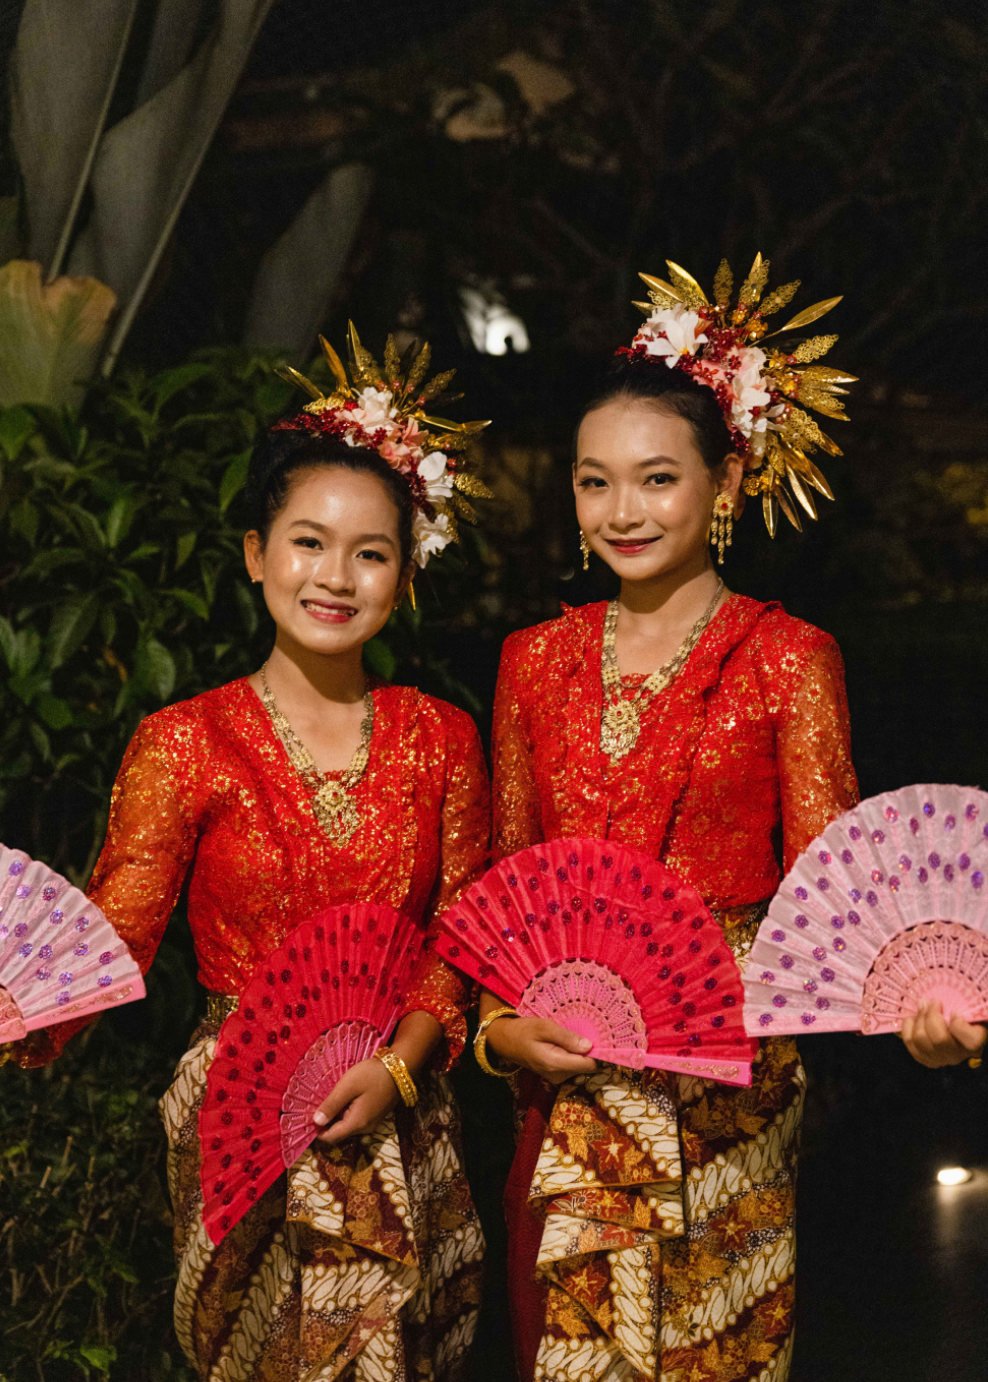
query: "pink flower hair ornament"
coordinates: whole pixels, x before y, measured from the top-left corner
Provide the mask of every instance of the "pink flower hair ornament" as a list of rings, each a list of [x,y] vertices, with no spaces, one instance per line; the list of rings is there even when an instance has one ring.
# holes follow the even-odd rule
[[[800,508],[813,520],[817,515],[814,492],[833,500],[829,483],[809,456],[817,448],[834,457],[843,453],[804,409],[808,407],[829,418],[847,422],[842,397],[857,377],[814,362],[825,356],[838,339],[836,335],[811,336],[788,350],[763,346],[767,339],[806,327],[826,314],[842,300],[839,296],[813,304],[767,335],[766,319],[789,303],[801,285],[796,279],[765,294],[770,264],[758,253],[732,307],[734,275],[724,259],[715,274],[712,303],[694,278],[678,265],[668,260],[669,282],[643,273],[639,275],[649,290],[649,301],[635,303],[647,316],[630,345],[617,352],[633,359],[663,362],[713,390],[733,444],[745,467],[743,494],[762,497],[763,515],[770,535],[775,536],[780,508],[794,528],[801,531]]]
[[[328,396],[292,366],[278,366],[279,375],[304,390],[312,400],[297,414],[274,424],[271,430],[292,430],[339,439],[349,446],[373,450],[408,482],[413,502],[413,558],[424,569],[430,557],[457,540],[459,519],[475,525],[479,518],[470,499],[494,497],[488,487],[467,469],[466,453],[476,436],[490,424],[488,420],[456,422],[426,412],[427,403],[445,398],[455,371],[447,371],[427,380],[432,351],[427,343],[402,355],[392,334],[387,339],[381,366],[362,345],[352,321],[348,325],[348,369],[325,337],[319,339],[336,386]]]

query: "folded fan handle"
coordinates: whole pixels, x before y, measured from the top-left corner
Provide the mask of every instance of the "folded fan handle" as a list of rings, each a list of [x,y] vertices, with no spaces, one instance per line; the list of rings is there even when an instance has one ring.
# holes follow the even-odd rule
[[[27,1028],[23,1020],[18,1006],[6,989],[0,986],[0,1042],[5,1043],[22,1039],[27,1033]]]
[[[750,1060],[738,1059],[722,1060],[699,1057],[681,1057],[673,1055],[650,1053],[646,1060],[649,1067],[735,1086],[748,1087],[752,1084],[752,1064]]]

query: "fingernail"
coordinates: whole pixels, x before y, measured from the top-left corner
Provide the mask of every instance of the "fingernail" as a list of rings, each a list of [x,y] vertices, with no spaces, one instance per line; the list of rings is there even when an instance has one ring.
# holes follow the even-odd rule
[[[579,1046],[580,1051],[585,1052],[589,1051],[592,1044],[589,1039],[580,1039]]]
[[[326,1116],[321,1109],[315,1111],[313,1115],[313,1122],[318,1126],[324,1126],[328,1121]]]

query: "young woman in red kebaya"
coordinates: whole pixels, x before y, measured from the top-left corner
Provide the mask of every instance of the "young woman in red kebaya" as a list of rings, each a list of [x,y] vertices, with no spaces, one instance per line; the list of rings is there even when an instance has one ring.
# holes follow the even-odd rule
[[[504,648],[497,693],[494,745],[495,851],[499,857],[541,840],[570,836],[617,840],[659,857],[698,890],[741,961],[785,867],[835,817],[856,801],[842,663],[834,639],[781,609],[727,590],[718,567],[745,490],[778,502],[757,424],[778,402],[756,334],[719,339],[730,328],[727,309],[678,298],[656,302],[648,323],[582,413],[572,480],[582,541],[621,581],[616,601],[567,610],[557,619],[510,636]],[[763,1040],[748,1090],[660,1072],[643,1076],[594,1063],[576,1037],[543,1020],[504,1017],[483,1032],[490,1058],[502,1068],[524,1067],[517,1083],[521,1129],[507,1192],[511,1293],[519,1377],[569,1382],[590,1378],[727,1382],[788,1377],[793,1327],[795,1164],[805,1080],[794,1040]],[[485,994],[481,1016],[499,1006]]]
[[[459,463],[431,438],[412,389],[402,411],[400,391],[356,352],[353,381],[267,433],[254,452],[249,482],[254,514],[244,542],[248,572],[261,589],[276,630],[272,652],[255,674],[159,711],[138,726],[114,788],[107,838],[88,891],[147,970],[186,881],[189,920],[208,1010],[160,1105],[168,1139],[178,1277],[174,1317],[181,1346],[203,1382],[389,1382],[462,1377],[478,1311],[483,1238],[462,1167],[458,1115],[445,1074],[463,1047],[468,989],[430,948],[431,921],[484,869],[489,849],[489,792],[478,735],[468,715],[412,688],[375,683],[364,672],[362,653],[408,591],[413,571],[450,540],[448,505]],[[312,1145],[217,1246],[203,1227],[197,1118],[220,1024],[254,970],[295,925],[328,906],[356,901],[385,903],[416,918],[421,959],[390,1047],[405,1071],[401,1080],[378,1059],[366,1059],[344,1075],[314,1120]],[[53,1059],[73,1028],[67,1024],[31,1038],[14,1055],[26,1065]]]
[[[841,658],[833,638],[781,609],[727,590],[719,573],[744,496],[761,504],[769,527],[830,490],[808,452],[835,449],[804,408],[840,417],[846,374],[815,363],[837,338],[813,335],[781,349],[768,343],[769,319],[788,304],[797,282],[766,293],[768,263],[758,256],[735,301],[726,263],[716,277],[712,302],[680,267],[669,264],[670,282],[648,277],[647,321],[582,413],[572,480],[583,549],[604,561],[621,582],[615,601],[566,610],[561,617],[510,636],[504,648],[496,699],[494,738],[495,854],[500,857],[540,841],[572,836],[619,840],[661,859],[698,889],[742,964],[784,868],[857,797]],[[507,1191],[510,1291],[519,1377],[544,1382],[786,1382],[793,1346],[795,1168],[805,1079],[793,1039],[762,1040],[750,1089],[657,1072],[643,1075],[593,1063],[580,1039],[550,1021],[513,1016],[488,992],[482,996],[478,1059],[494,1074],[516,1069],[520,1133]],[[986,1029],[924,1011],[902,1034],[912,1054],[927,1065],[957,1063],[983,1048]],[[798,313],[786,327],[799,331],[830,310],[834,299]]]

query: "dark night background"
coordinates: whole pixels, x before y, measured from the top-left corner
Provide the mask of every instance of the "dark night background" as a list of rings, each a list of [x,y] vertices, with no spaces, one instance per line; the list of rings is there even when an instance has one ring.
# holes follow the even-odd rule
[[[860,376],[838,439],[846,455],[824,465],[837,497],[810,531],[768,537],[754,508],[743,517],[726,570],[731,588],[770,599],[836,634],[844,653],[862,795],[921,781],[988,784],[983,696],[988,672],[988,454],[983,393],[986,297],[984,246],[988,10],[968,3],[829,0],[799,4],[625,0],[621,3],[350,0],[281,0],[270,12],[123,353],[124,368],[163,369],[215,344],[273,345],[300,366],[313,352],[313,333],[258,341],[250,291],[264,256],[332,168],[356,164],[369,171],[370,189],[340,273],[304,304],[315,325],[339,342],[349,315],[372,346],[392,327],[430,339],[439,367],[458,366],[465,416],[491,416],[482,469],[497,493],[459,577],[421,581],[428,652],[400,654],[400,673],[455,693],[486,722],[503,635],[608,591],[604,573],[579,574],[568,468],[573,425],[590,381],[609,352],[635,331],[638,269],[660,274],[670,257],[708,286],[722,254],[743,275],[758,249],[772,259],[771,283],[803,279],[796,307],[842,292],[846,297],[822,329],[841,332],[831,360]],[[802,1043],[810,1078],[800,1197],[799,1339],[793,1382],[867,1378],[891,1382],[974,1382],[988,1375],[988,1129],[985,1070],[923,1071],[894,1040],[826,1037]],[[510,1378],[502,1288],[503,1238],[497,1204],[510,1142],[505,1091],[466,1067],[459,1077],[473,1180],[488,1223],[491,1279],[474,1374],[485,1382]],[[188,985],[185,943],[176,936],[151,987],[150,1009],[172,1061],[190,1030],[192,997],[170,1000],[167,985]],[[463,292],[510,316],[505,354],[472,338]],[[103,1024],[92,1045],[141,1040],[137,1011]],[[958,1162],[977,1168],[972,1184],[948,1192],[933,1185],[937,1166]],[[10,49],[20,6],[0,5],[0,48]],[[0,193],[17,189],[10,141],[3,144]],[[138,71],[146,5],[128,62]],[[127,68],[116,101],[127,110]]]

